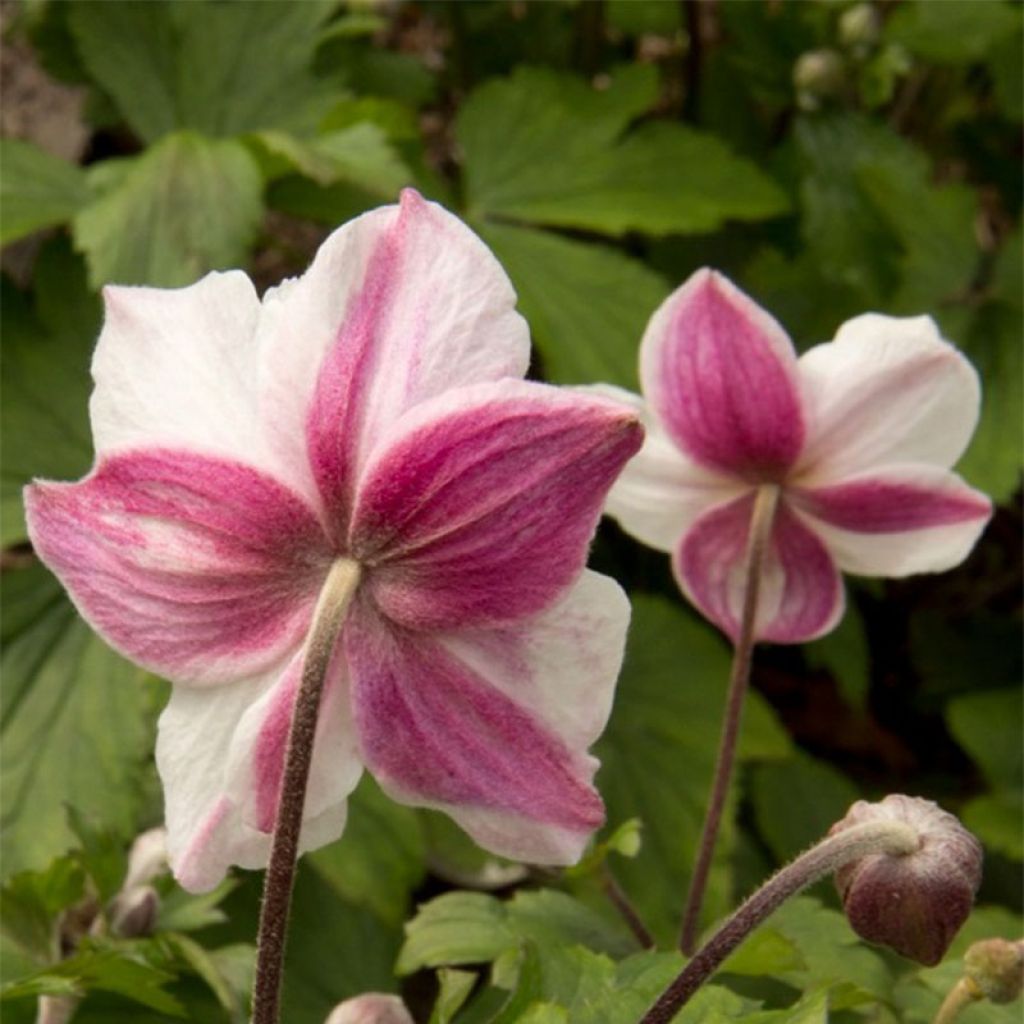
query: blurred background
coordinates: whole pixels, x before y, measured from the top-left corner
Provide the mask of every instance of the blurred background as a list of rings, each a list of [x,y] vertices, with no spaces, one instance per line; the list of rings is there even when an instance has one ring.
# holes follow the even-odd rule
[[[986,844],[983,934],[1019,932],[1024,850],[1021,673],[1022,272],[1021,268],[1022,5],[1002,0],[729,0],[585,0],[366,3],[194,0],[166,3],[26,0],[3,3],[0,237],[3,241],[2,478],[2,874],[7,885],[2,963],[11,1022],[33,1019],[39,972],[56,959],[53,925],[84,899],[108,896],[95,874],[119,880],[128,844],[162,815],[151,749],[166,686],[122,661],[89,632],[27,545],[19,490],[33,476],[75,480],[91,466],[88,366],[101,315],[97,289],[107,282],[184,286],[211,269],[244,266],[262,289],[302,270],[330,229],[412,185],[462,216],[492,247],[513,280],[536,347],[532,375],[557,383],[611,382],[635,389],[638,339],[657,304],[699,265],[719,267],[778,317],[800,348],[831,338],[840,322],[862,311],[932,315],[979,369],[985,393],[981,425],[959,471],[1000,505],[972,558],[951,574],[898,581],[849,580],[849,611],[835,633],[806,647],[758,650],[739,775],[709,898],[708,920],[829,827],[854,799],[898,791],[931,797],[960,815]],[[728,647],[679,597],[665,556],[643,549],[605,522],[592,561],[630,589],[637,611],[613,722],[598,748],[611,831],[640,818],[641,851],[614,861],[616,877],[660,940],[672,939],[706,796],[728,669]],[[404,923],[415,903],[457,885],[504,890],[525,880],[521,870],[488,860],[442,819],[390,805],[368,781],[358,790],[346,838],[304,862],[295,912],[286,1020],[319,1022],[335,1000],[365,989],[403,990],[429,1007],[432,980],[409,960],[404,981],[393,970]],[[75,1020],[172,1020],[163,985],[199,1020],[240,1020],[259,881],[249,874],[202,902],[160,883],[159,950],[81,966],[76,982],[93,992]],[[585,874],[559,883],[598,901]],[[908,996],[904,1020],[927,1019]],[[165,979],[131,975],[147,963]]]

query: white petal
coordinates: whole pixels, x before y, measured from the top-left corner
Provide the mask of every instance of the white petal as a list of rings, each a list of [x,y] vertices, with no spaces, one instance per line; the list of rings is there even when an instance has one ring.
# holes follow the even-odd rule
[[[916,573],[946,571],[966,559],[991,516],[991,503],[985,495],[967,486],[956,474],[933,466],[913,464],[888,466],[875,471],[858,474],[814,488],[789,491],[792,506],[826,544],[841,570],[860,575],[902,577]]]
[[[963,355],[941,337],[930,317],[896,318],[867,313],[843,324],[833,342],[813,347],[799,361],[808,418],[808,443],[792,478],[804,486],[893,462],[925,462],[947,469],[958,459],[968,444],[979,414],[980,390],[976,372]]]
[[[156,757],[164,789],[168,856],[176,878],[188,891],[199,892],[215,888],[232,864],[251,869],[266,867],[272,836],[246,823],[246,812],[253,804],[251,773],[242,770],[244,753],[251,752],[257,730],[252,727],[261,709],[267,706],[289,665],[285,662],[273,672],[211,689],[176,686],[159,722]],[[349,760],[351,743],[347,716],[318,730],[308,816],[303,826],[299,849],[312,849],[336,839],[344,828],[347,797],[359,776]]]
[[[266,293],[260,327],[262,412],[275,431],[273,444],[290,465],[306,467],[307,420],[324,360],[339,338],[360,350],[351,375],[328,385],[353,391],[344,401],[355,407],[358,437],[341,439],[361,450],[404,410],[455,385],[524,375],[529,361],[529,329],[515,309],[516,296],[506,275],[486,245],[453,215],[406,189],[400,205],[376,209],[344,225],[329,237],[304,275]]]
[[[749,488],[736,478],[702,467],[679,450],[642,398],[624,390],[606,384],[584,390],[600,393],[637,411],[645,430],[644,446],[626,466],[613,486],[605,505],[605,513],[617,520],[626,532],[648,546],[666,552],[674,551],[682,534],[710,507],[730,501]]]
[[[97,455],[147,447],[185,449],[234,458],[271,473],[284,482],[294,483],[286,465],[279,464],[266,444],[258,410],[256,335],[261,306],[252,284],[243,272],[211,273],[190,287],[175,289],[111,286],[104,289],[105,319],[91,366],[95,387],[89,406]]]

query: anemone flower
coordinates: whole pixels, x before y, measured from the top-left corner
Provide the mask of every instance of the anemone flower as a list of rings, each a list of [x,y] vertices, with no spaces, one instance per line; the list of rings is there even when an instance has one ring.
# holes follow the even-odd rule
[[[642,441],[636,416],[616,403],[522,380],[530,344],[510,283],[489,250],[456,218],[408,190],[399,205],[371,211],[330,235],[305,275],[268,291],[261,301],[243,272],[214,273],[180,291],[127,286],[105,288],[105,321],[94,359],[90,413],[98,460],[88,476],[78,483],[36,482],[27,489],[28,522],[35,551],[62,581],[82,615],[118,652],[175,683],[158,728],[157,761],[164,788],[169,858],[180,884],[196,892],[214,887],[230,865],[265,866],[281,795],[289,728],[305,661],[320,659],[324,679],[301,824],[301,847],[323,845],[342,833],[347,799],[365,766],[396,801],[445,810],[487,850],[548,865],[573,862],[604,815],[587,749],[604,727],[622,654],[629,605],[616,583],[583,567],[608,486]]]
[[[646,425],[646,442],[613,487],[606,509],[629,533],[650,546],[671,553],[674,574],[685,595],[732,639],[736,649],[719,761],[684,921],[682,947],[693,952],[700,904],[730,773],[754,640],[796,644],[824,634],[839,622],[845,602],[840,570],[863,575],[899,576],[951,568],[967,556],[992,512],[989,500],[949,471],[971,438],[980,408],[977,373],[925,316],[901,319],[866,313],[842,325],[834,341],[813,348],[799,358],[782,326],[719,273],[702,268],[672,294],[652,316],[640,346],[640,373],[645,399],[617,389],[600,389],[635,409]]]

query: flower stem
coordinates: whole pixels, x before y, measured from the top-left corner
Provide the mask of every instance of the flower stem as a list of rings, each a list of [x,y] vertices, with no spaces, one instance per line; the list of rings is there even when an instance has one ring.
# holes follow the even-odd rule
[[[847,863],[871,854],[902,856],[915,852],[919,848],[920,839],[916,830],[906,823],[890,819],[874,821],[848,828],[827,837],[780,870],[742,904],[726,922],[695,955],[641,1020],[641,1024],[667,1024],[743,939],[773,913],[784,901]]]
[[[610,901],[620,913],[633,935],[644,949],[653,949],[656,944],[653,937],[627,895],[605,862],[601,866],[601,885]]]
[[[757,492],[748,535],[742,611],[739,632],[735,644],[726,708],[710,797],[683,915],[679,949],[690,956],[696,947],[700,915],[717,837],[732,775],[744,701],[749,682],[755,636],[755,628],[763,566],[780,489],[774,485],[764,485]]]
[[[949,992],[940,1007],[934,1019],[932,1024],[951,1024],[968,1005],[983,998],[983,994],[976,984],[970,978],[962,977]]]
[[[284,770],[259,923],[257,960],[252,1005],[252,1024],[278,1024],[280,996],[286,935],[307,786],[322,691],[346,611],[358,585],[360,570],[356,563],[341,558],[333,563],[320,593],[308,636],[300,683],[294,706],[286,750]]]

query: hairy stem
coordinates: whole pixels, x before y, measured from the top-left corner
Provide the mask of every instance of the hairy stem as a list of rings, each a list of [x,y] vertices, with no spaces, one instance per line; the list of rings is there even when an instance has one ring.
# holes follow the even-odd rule
[[[711,792],[682,920],[679,948],[688,956],[696,949],[700,915],[719,829],[732,774],[745,697],[749,682],[755,636],[755,628],[763,564],[767,549],[779,493],[778,486],[764,485],[757,492],[748,535],[742,612],[739,633],[736,639],[725,712]]]
[[[952,1024],[959,1015],[961,1011],[974,1002],[983,998],[983,994],[976,984],[970,978],[962,977],[949,992],[940,1007],[934,1019],[933,1024]]]
[[[846,864],[870,854],[904,856],[919,849],[920,840],[916,831],[904,822],[883,819],[851,827],[827,837],[780,870],[746,900],[694,956],[641,1020],[641,1024],[667,1024],[734,949],[787,899]]]
[[[339,558],[332,566],[320,594],[307,639],[300,685],[295,701],[286,750],[285,764],[259,923],[256,973],[253,991],[252,1024],[278,1024],[280,995],[287,928],[308,779],[323,687],[346,611],[359,581],[360,571],[356,563]]]
[[[601,865],[601,884],[610,901],[620,913],[633,935],[644,949],[653,949],[656,945],[653,938],[636,909],[625,892],[621,887],[606,863]]]

